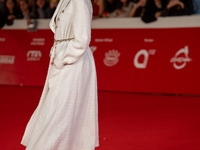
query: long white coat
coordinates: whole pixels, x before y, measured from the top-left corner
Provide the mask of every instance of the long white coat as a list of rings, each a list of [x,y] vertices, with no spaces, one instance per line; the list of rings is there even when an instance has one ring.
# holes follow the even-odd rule
[[[48,73],[42,95],[38,105],[27,125],[21,144],[25,145],[27,150],[93,150],[99,145],[98,124],[97,86],[96,81],[96,73],[93,55],[89,47],[91,36],[91,30],[92,8],[90,0],[60,0],[55,12],[50,22],[50,27],[54,34],[55,40],[71,39],[72,40],[63,41],[56,45],[54,44],[51,50],[51,62],[54,57],[54,66],[49,65]]]

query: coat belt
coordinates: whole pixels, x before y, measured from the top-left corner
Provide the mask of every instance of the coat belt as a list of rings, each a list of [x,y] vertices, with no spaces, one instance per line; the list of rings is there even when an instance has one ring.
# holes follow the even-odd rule
[[[55,40],[54,38],[54,42],[55,44],[62,43],[60,42],[71,40],[75,38],[69,38],[67,39]]]
[[[54,49],[53,59],[52,57],[53,61],[56,55],[56,50],[55,52],[56,46],[57,44],[62,42],[65,41],[71,40],[75,38],[70,38],[66,39],[56,40],[54,39],[55,46]],[[49,56],[51,57],[52,53],[52,48]]]

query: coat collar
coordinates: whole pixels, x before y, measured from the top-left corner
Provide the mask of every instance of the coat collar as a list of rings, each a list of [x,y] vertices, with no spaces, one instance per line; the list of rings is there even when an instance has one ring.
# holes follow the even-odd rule
[[[60,14],[61,11],[65,9],[70,0],[60,0],[52,17],[49,24],[51,30],[55,33],[55,21],[54,20],[56,16]]]

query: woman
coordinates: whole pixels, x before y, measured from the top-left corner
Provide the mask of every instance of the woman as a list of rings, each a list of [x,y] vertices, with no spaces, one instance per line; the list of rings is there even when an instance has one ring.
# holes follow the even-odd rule
[[[58,4],[58,0],[50,0],[50,2],[49,6],[46,11],[47,13],[47,18],[51,18],[53,15],[55,11]]]
[[[55,12],[50,22],[50,27],[54,34],[55,41],[51,51],[51,55],[50,64],[44,88],[39,104],[31,118],[28,124],[21,143],[27,147],[27,150],[94,150],[99,145],[98,136],[97,90],[95,66],[93,56],[89,46],[91,35],[92,6],[90,0],[60,0]]]
[[[36,13],[37,17],[37,18],[41,19],[48,18],[47,12],[49,7],[49,4],[45,1],[47,0],[36,0],[36,11],[37,15]]]
[[[193,7],[192,0],[148,0],[147,5],[146,5],[144,14],[142,18],[143,21],[147,23],[154,21],[156,21],[158,17],[163,16],[176,16],[187,15],[191,15],[193,11]]]
[[[168,4],[167,4],[165,12],[164,12],[160,15],[165,16],[175,16],[190,15],[193,13],[193,1],[191,0],[168,0]]]
[[[20,8],[22,16],[24,16],[21,18],[26,19],[30,18],[31,9],[30,8],[27,0],[20,0],[19,3]]]
[[[110,17],[129,17],[130,15],[130,13],[134,6],[134,3],[129,0],[120,0],[119,2],[119,6],[117,10],[115,10],[112,14],[111,12]]]
[[[168,2],[166,1],[168,0],[148,0],[146,5],[145,8],[144,15],[143,13],[142,19],[145,23],[149,23],[157,20],[158,16],[159,18],[160,16],[164,11],[166,7]]]
[[[2,12],[3,17],[6,19],[6,24],[8,25],[12,25],[14,21],[14,19],[18,19],[22,18],[20,11],[17,9],[17,6],[14,0],[5,0],[4,6],[4,10]]]
[[[131,11],[129,15],[131,17],[141,17],[143,14],[145,10],[145,5],[146,7],[147,0],[139,0],[135,2],[134,5],[134,6]]]
[[[102,17],[106,18],[110,17],[110,14],[114,12],[117,8],[117,0],[104,0],[104,8],[103,12]]]
[[[93,12],[93,19],[99,18],[100,16],[101,18],[104,10],[103,0],[92,0]]]

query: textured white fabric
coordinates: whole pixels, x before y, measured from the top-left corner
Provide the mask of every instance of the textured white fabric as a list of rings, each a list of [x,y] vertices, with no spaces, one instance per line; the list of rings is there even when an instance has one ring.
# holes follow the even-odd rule
[[[95,65],[93,56],[89,46],[91,30],[91,4],[90,0],[60,0],[56,11],[52,20],[54,20],[55,16],[62,21],[64,15],[61,16],[62,9],[72,11],[72,7],[74,10],[73,17],[71,17],[70,22],[63,22],[59,25],[63,30],[52,29],[54,33],[58,32],[62,32],[60,39],[63,38],[75,38],[69,41],[64,41],[52,47],[51,61],[54,56],[55,58],[55,66],[49,65],[48,73],[42,95],[38,105],[27,125],[21,144],[25,145],[27,150],[93,150],[99,145],[98,122],[97,86]],[[73,36],[64,35],[65,30],[64,26],[71,30]],[[52,22],[51,20],[50,27],[52,28]],[[67,4],[67,7],[63,7],[64,5]],[[81,17],[81,20],[76,20]],[[73,23],[79,23],[79,25]]]
[[[77,61],[87,48],[91,39],[91,30],[92,12],[92,8],[91,1],[89,0],[61,0],[59,3],[57,8],[50,22],[50,27],[54,33],[54,39],[56,40],[69,39],[73,38],[75,39],[71,40],[66,50],[62,51],[55,59],[55,63],[57,67],[62,68],[63,65],[67,64],[71,64]],[[56,23],[55,25],[55,21],[56,19]]]

